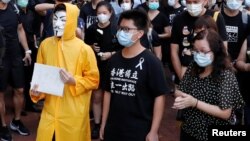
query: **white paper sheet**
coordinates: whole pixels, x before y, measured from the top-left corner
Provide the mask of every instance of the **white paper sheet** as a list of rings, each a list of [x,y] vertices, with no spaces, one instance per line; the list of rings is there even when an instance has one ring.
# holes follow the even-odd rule
[[[63,96],[63,94],[64,84],[60,78],[60,73],[59,75],[60,68],[52,66],[36,63],[35,64],[32,79],[31,83],[31,87],[32,89],[35,84],[39,85],[38,86],[38,91],[44,93],[59,96]]]

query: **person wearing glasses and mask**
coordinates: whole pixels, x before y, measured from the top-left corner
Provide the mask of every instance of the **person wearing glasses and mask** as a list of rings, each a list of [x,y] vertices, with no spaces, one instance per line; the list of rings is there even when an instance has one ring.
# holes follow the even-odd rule
[[[118,41],[124,48],[111,57],[107,67],[106,79],[105,83],[102,120],[100,132],[100,138],[106,141],[116,141],[120,140],[131,141],[159,141],[158,131],[161,121],[164,109],[165,97],[169,92],[164,75],[163,67],[161,61],[155,57],[152,53],[141,45],[140,39],[148,29],[148,24],[149,20],[147,14],[139,10],[130,10],[122,13],[118,22],[119,27],[116,35],[118,39]]]
[[[187,70],[182,79],[175,93],[176,97],[173,106],[173,108],[178,110],[182,109],[183,115],[183,119],[181,127],[180,141],[208,141],[209,131],[209,127],[214,126],[222,126],[235,124],[235,110],[244,107],[244,102],[239,90],[238,83],[233,71],[230,68],[230,64],[228,60],[228,56],[225,49],[222,39],[216,31],[212,29],[207,29],[209,30],[204,30],[197,33],[193,40],[193,47],[192,54],[193,52],[194,61],[188,66]]]
[[[171,39],[171,46],[170,44],[171,52],[171,59],[176,75],[179,80],[181,80],[185,71],[187,67],[193,59],[191,52],[192,46],[191,41],[193,37],[193,31],[195,21],[201,16],[204,15],[209,15],[213,17],[215,11],[210,10],[205,8],[206,5],[208,0],[186,0],[186,6],[187,10],[182,13],[183,14],[177,15],[174,19],[172,28],[172,32]],[[224,42],[226,47],[227,42],[227,38],[224,19],[223,18],[220,13],[219,13],[217,17],[216,22],[218,29],[218,31]]]

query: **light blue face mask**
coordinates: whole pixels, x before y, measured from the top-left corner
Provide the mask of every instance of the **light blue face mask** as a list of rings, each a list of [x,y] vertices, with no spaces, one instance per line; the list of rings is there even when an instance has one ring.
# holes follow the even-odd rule
[[[241,6],[242,5],[239,1],[235,0],[227,0],[227,3],[226,4],[229,9],[234,10],[238,10]]]
[[[22,8],[26,8],[28,4],[28,0],[17,0],[17,5],[21,7]]]
[[[149,2],[148,6],[150,10],[157,10],[159,7],[159,2]]]
[[[117,39],[118,37],[118,42],[121,43],[119,44],[125,47],[129,47],[133,45],[134,43],[132,40],[132,38],[133,34],[128,32],[129,33],[124,32],[123,30],[119,30],[116,35]]]
[[[202,53],[194,53],[194,60],[198,65],[198,66],[202,67],[206,67],[211,64],[212,64],[212,60],[210,56],[210,55]]]

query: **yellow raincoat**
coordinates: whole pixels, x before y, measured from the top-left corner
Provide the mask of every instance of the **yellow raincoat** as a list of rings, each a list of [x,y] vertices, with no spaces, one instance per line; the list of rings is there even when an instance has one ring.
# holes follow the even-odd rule
[[[79,14],[79,10],[75,5],[65,3],[66,9],[66,23],[64,31],[64,35],[60,38],[55,37],[51,37],[46,39],[42,42],[38,52],[37,63],[64,68],[73,75],[76,81],[76,85],[69,85],[65,84],[63,97],[59,97],[43,93],[38,96],[31,95],[31,99],[35,102],[45,98],[44,106],[41,115],[41,117],[38,128],[36,141],[51,141],[54,133],[55,132],[56,141],[91,141],[90,132],[89,109],[91,94],[92,90],[97,88],[99,83],[99,74],[95,57],[93,50],[81,40],[76,37],[75,33],[77,25],[77,18]]]

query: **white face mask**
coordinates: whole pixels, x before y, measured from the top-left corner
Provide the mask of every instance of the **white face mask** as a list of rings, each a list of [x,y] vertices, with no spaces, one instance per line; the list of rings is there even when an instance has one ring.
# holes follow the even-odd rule
[[[240,2],[237,0],[227,0],[226,4],[229,9],[234,10],[238,10],[241,6],[242,5],[241,2]]]
[[[174,0],[168,0],[168,5],[173,7],[176,3],[176,1]]]
[[[208,0],[208,6],[211,7],[215,5],[216,4],[216,0]]]
[[[186,0],[181,0],[181,4],[182,6],[186,6]]]
[[[123,10],[124,11],[131,10],[131,3],[123,3],[122,2],[121,7]]]
[[[10,0],[2,0],[2,2],[6,4],[10,2]]]
[[[99,22],[103,24],[104,23],[108,22],[110,17],[109,15],[105,14],[98,14],[97,17]]]
[[[245,0],[245,6],[250,7],[250,0]]]
[[[61,37],[63,35],[65,27],[66,21],[66,12],[64,11],[58,11],[54,13],[53,20],[53,25],[54,35],[58,37]]]
[[[202,10],[203,6],[202,8],[202,3],[197,3],[199,4],[187,4],[187,7],[186,5],[188,13],[192,16],[195,17],[199,16],[201,14]]]

